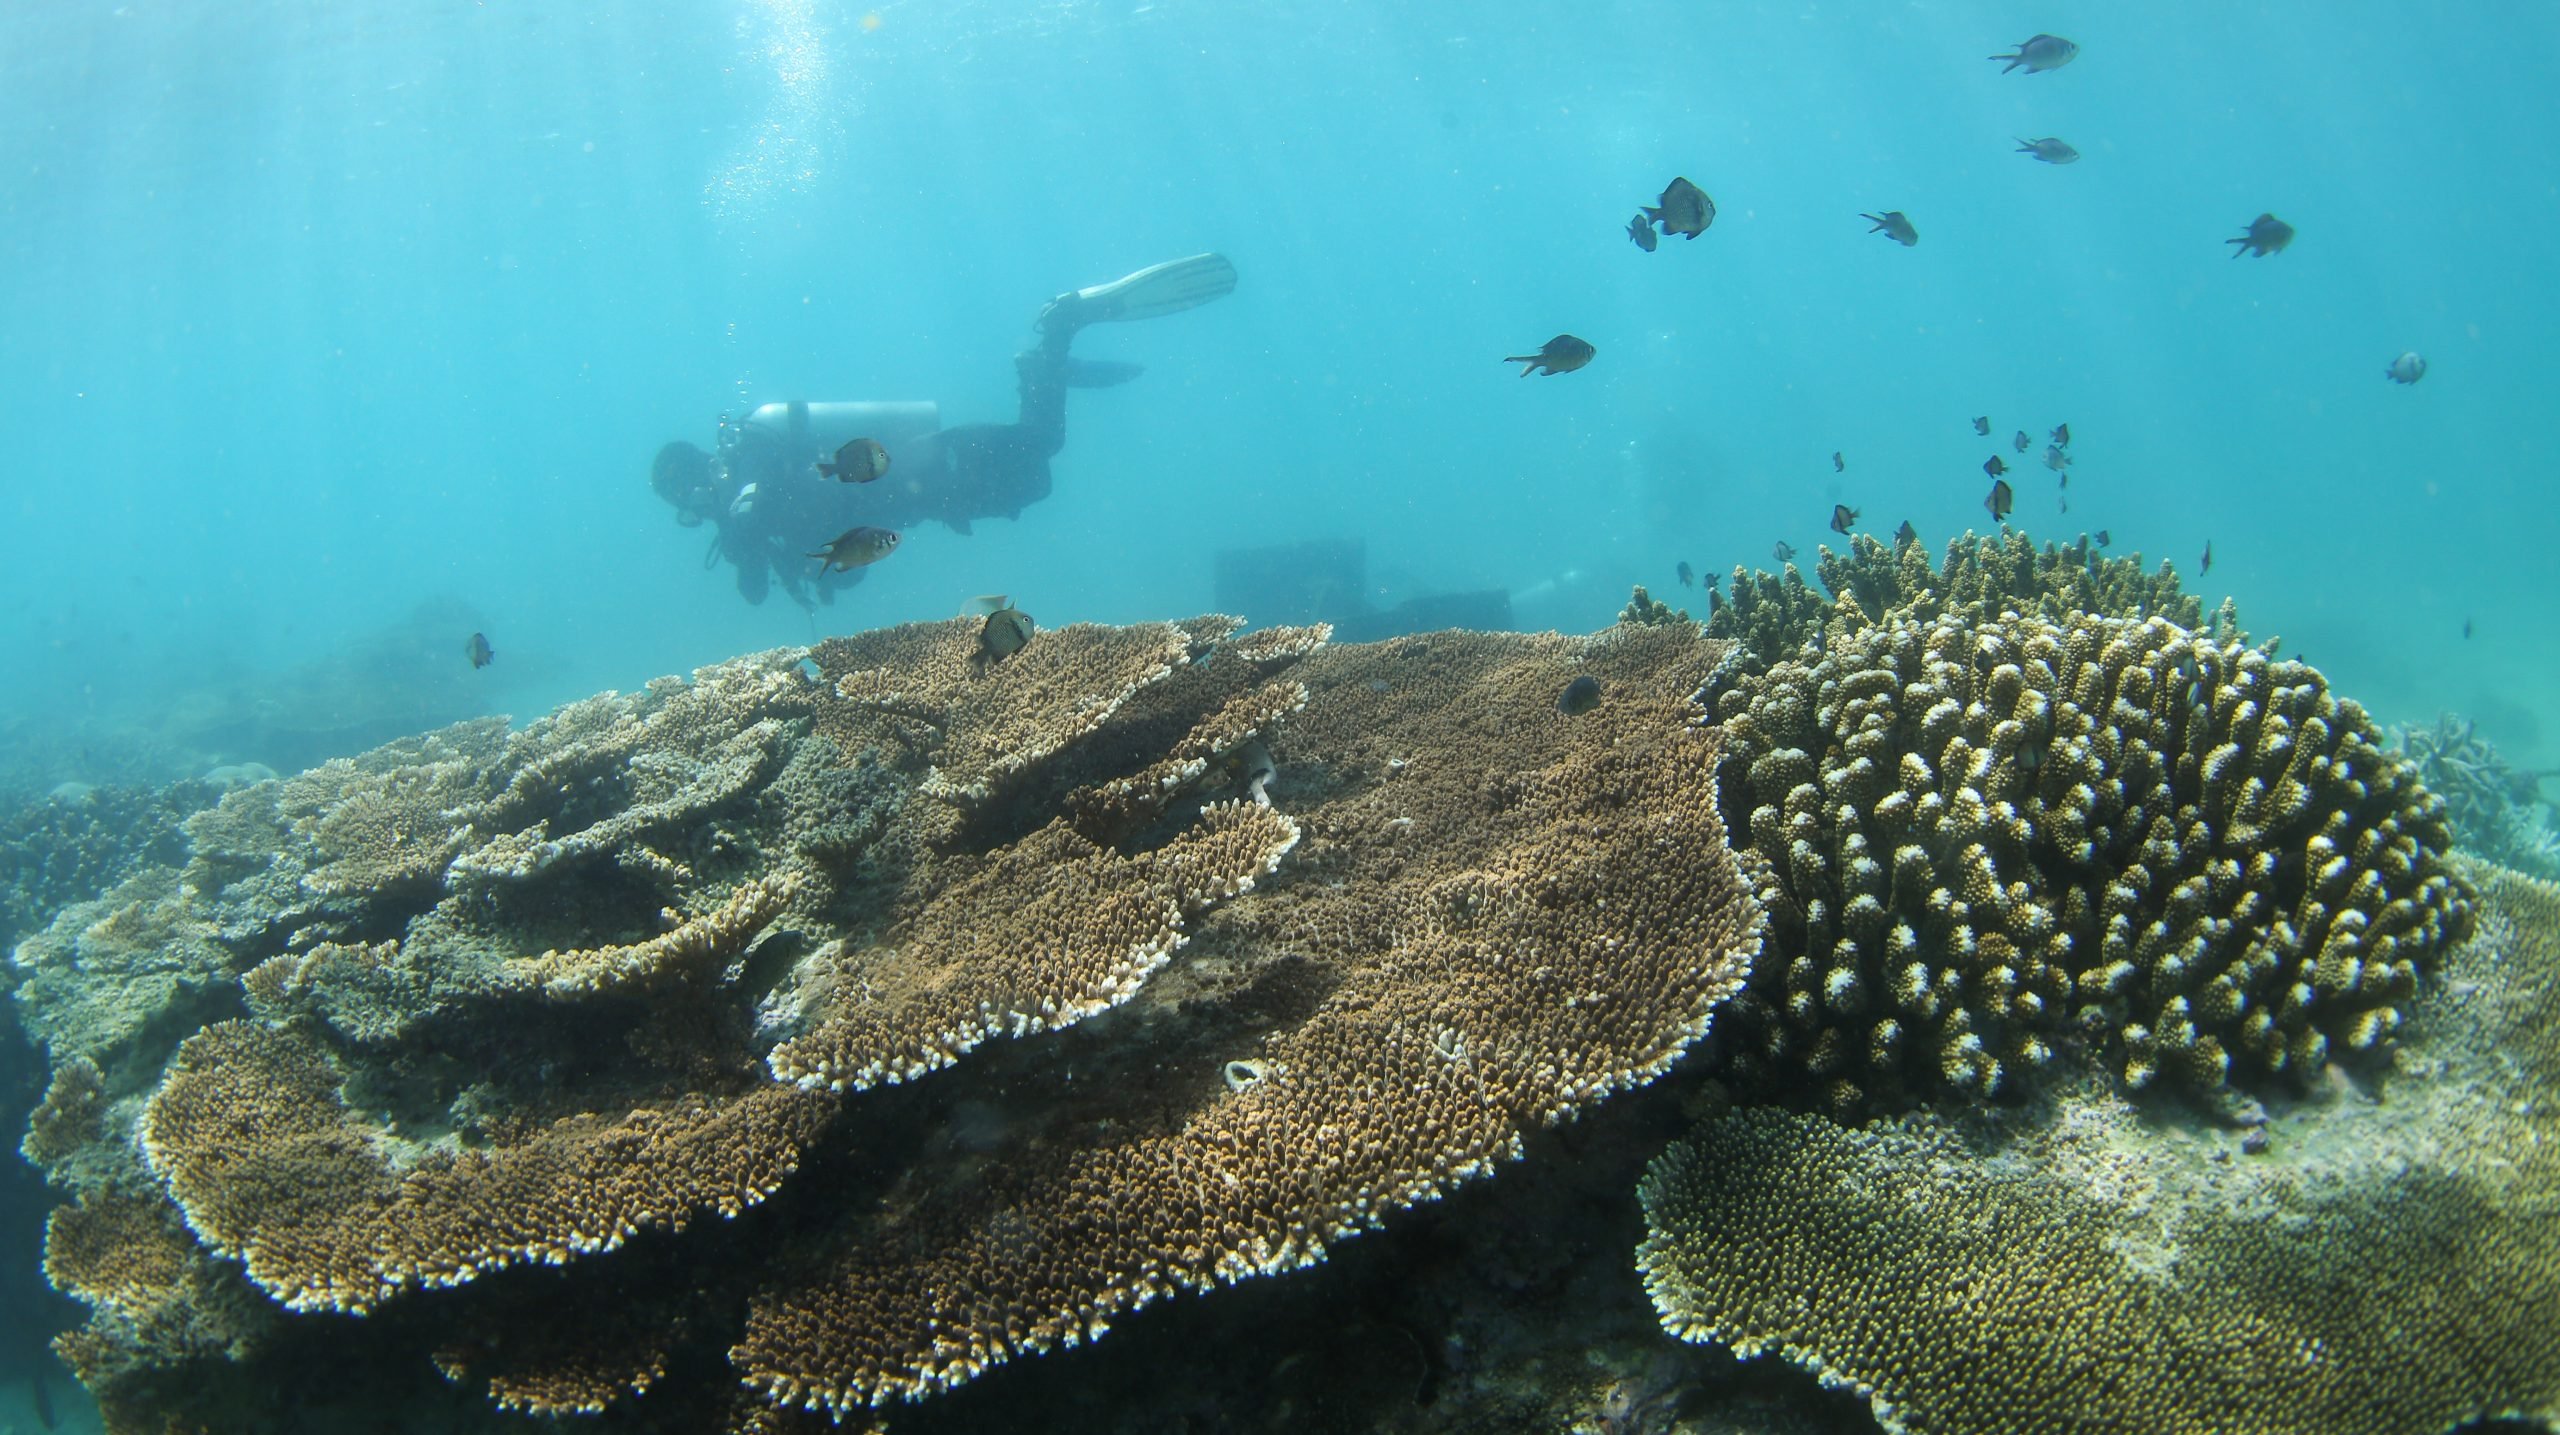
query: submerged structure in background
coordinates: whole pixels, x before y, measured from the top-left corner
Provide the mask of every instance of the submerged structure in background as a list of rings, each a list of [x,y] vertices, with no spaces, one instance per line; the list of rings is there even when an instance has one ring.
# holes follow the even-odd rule
[[[2180,1186],[2197,1261],[2246,1274],[2261,1254],[2205,1208],[2223,1198],[2307,1201],[2383,1258],[2459,1217],[2484,1280],[2545,1256],[2559,1199],[2541,1166],[2478,1171],[2529,1115],[2420,1131],[2350,1093],[2395,1063],[2434,1061],[2449,1101],[2479,1043],[2547,1020],[2441,977],[2554,936],[2548,903],[2446,864],[2441,807],[2312,671],[2165,618],[2084,610],[2074,593],[2180,610],[2174,584],[2034,551],[1954,554],[1938,576],[1861,546],[1852,561],[1894,568],[1863,607],[1846,572],[1820,612],[1758,578],[1804,636],[1726,641],[1650,602],[1594,638],[1451,632],[1328,643],[1320,626],[1241,632],[1231,619],[1039,632],[989,649],[975,621],[911,625],[710,667],[542,719],[458,726],[227,795],[166,859],[22,944],[15,1001],[54,1077],[25,1148],[71,1196],[50,1226],[49,1272],[91,1322],[59,1346],[119,1431],[328,1429],[350,1392],[312,1392],[305,1372],[325,1360],[379,1429],[503,1428],[497,1411],[743,1434],[825,1429],[913,1400],[931,1414],[996,1366],[1095,1341],[1133,1311],[1323,1260],[1329,1246],[1477,1182],[1603,1107],[1575,1168],[1498,1181],[1468,1221],[1567,1197],[1626,1213],[1597,1246],[1536,1214],[1561,1260],[1623,1272],[1637,1167],[1694,1119],[1643,1187],[1653,1294],[1677,1332],[1762,1349],[1866,1390],[1888,1417],[1986,1431],[2077,1411],[2067,1359],[2023,1344],[1992,1406],[1939,1375],[1945,1320],[2003,1319],[2015,1252],[1924,1203],[1855,1228],[1899,1239],[1833,1273],[1816,1184],[1856,1168],[1873,1203],[1974,1178],[1971,1210],[2064,1211],[2049,1251],[2085,1288],[2084,1310],[2150,1309],[2133,1092],[2195,1128],[2280,1135],[2258,1186]],[[2407,1408],[2548,1409],[2550,1362],[2515,1324],[2560,1330],[2551,1290],[2514,1284],[2494,1311],[2447,1300],[2414,1260],[2362,1315],[2405,1322],[2458,1369]],[[1596,1429],[1664,1429],[1679,1402],[1679,1366],[1592,1395],[1420,1342],[1424,1378],[1352,1424],[1470,1429],[1585,1409]],[[2198,1381],[2249,1379],[2232,1332],[2282,1324],[2317,1270],[2230,1285],[2233,1313],[2154,1328],[2161,1358],[2206,1363]],[[1168,1378],[1106,1410],[1014,1392],[1054,1429],[1169,1425],[1216,1383]],[[1570,1345],[1623,1284],[1558,1278],[1552,1326],[1506,1339]],[[2333,1130],[2365,1163],[2301,1174],[2283,1163]],[[2399,1200],[2385,1166],[2452,1173]],[[1289,1428],[1286,1405],[1221,1417],[1238,1428]]]

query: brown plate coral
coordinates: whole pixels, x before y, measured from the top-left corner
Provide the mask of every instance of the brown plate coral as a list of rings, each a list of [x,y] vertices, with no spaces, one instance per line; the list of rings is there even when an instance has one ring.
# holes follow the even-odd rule
[[[520,732],[473,724],[237,794],[192,821],[189,865],[143,876],[31,942],[20,1000],[58,1067],[29,1147],[79,1198],[55,1217],[52,1273],[95,1312],[61,1347],[118,1428],[300,1429],[289,1371],[323,1351],[421,1391],[400,1418],[450,1419],[455,1397],[533,1414],[629,1409],[647,1424],[760,1429],[801,1405],[842,1411],[941,1391],[1010,1356],[1088,1340],[1150,1301],[1297,1265],[1517,1153],[1523,1135],[1659,1074],[1697,1041],[1743,977],[1760,928],[1708,784],[1719,742],[1691,701],[1717,653],[1689,624],[1574,639],[1455,633],[1329,650],[1319,629],[1238,634],[1232,620],[1049,631],[988,662],[966,623],[912,626],[749,659],[567,709]],[[1596,710],[1565,716],[1555,694],[1586,675],[1606,693]]]

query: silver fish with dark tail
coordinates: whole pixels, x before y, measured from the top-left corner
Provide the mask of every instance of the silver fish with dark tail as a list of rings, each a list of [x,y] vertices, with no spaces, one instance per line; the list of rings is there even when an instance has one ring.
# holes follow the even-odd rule
[[[1919,237],[1915,228],[1902,211],[1894,210],[1878,214],[1861,213],[1860,217],[1872,221],[1871,233],[1880,232],[1906,247],[1915,246]]]
[[[2294,227],[2269,213],[2263,213],[2248,224],[2245,234],[2225,241],[2234,246],[2233,258],[2245,253],[2257,258],[2279,253],[2288,247],[2295,235]]]
[[[898,547],[902,537],[893,530],[869,526],[857,526],[840,535],[824,548],[808,553],[808,557],[822,561],[822,570],[847,571],[879,561]]]
[[[2053,35],[2040,33],[2021,43],[2014,53],[1988,56],[1992,60],[2005,62],[2003,75],[2022,68],[2033,74],[2057,69],[2068,64],[2076,57],[2079,47],[2072,41]]]

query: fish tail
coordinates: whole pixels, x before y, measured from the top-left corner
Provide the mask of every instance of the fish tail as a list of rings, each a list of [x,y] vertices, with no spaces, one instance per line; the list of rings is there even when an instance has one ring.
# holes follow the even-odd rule
[[[1640,206],[1640,212],[1647,221],[1657,224],[1661,223],[1664,217],[1664,210],[1656,207],[1646,207]]]
[[[816,471],[823,477],[837,477],[839,471],[835,465],[821,461],[815,464]]]

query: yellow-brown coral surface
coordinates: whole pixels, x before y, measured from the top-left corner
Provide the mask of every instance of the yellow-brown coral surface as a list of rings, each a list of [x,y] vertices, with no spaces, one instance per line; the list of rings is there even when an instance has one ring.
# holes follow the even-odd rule
[[[944,1389],[1008,1355],[1085,1340],[1156,1296],[1286,1268],[1517,1153],[1522,1135],[1658,1074],[1694,1042],[1741,979],[1759,928],[1705,776],[1718,748],[1690,700],[1716,652],[1690,624],[1581,640],[1457,634],[1330,651],[1319,628],[1248,633],[1211,618],[1125,629],[1065,627],[989,662],[964,623],[911,626],[752,658],[568,708],[521,731],[473,724],[240,794],[196,819],[194,856],[56,924],[20,997],[63,1072],[33,1150],[77,1197],[56,1220],[55,1277],[96,1311],[62,1346],[123,1429],[296,1430],[295,1368],[321,1348],[499,1415],[624,1410],[669,1428],[763,1428],[779,1404],[848,1407]],[[1605,684],[1600,710],[1567,718],[1555,694],[1584,673]]]
[[[1714,1122],[1659,1161],[1641,1191],[1652,1231],[1638,1258],[1667,1329],[1751,1355],[1771,1351],[1868,1397],[1888,1428],[1982,1435],[2076,1429],[2409,1435],[2500,1414],[2560,1420],[2560,889],[2489,869],[2483,875],[2485,920],[2415,1007],[2416,1034],[2382,1096],[2339,1083],[2324,1100],[2277,1116],[2262,1154],[2247,1154],[2236,1132],[2193,1132],[2147,1119],[2095,1085],[2028,1113],[1915,1116],[1849,1130],[1818,1114],[1749,1109]]]
[[[1707,651],[1684,625],[1577,640],[1450,633],[1319,655],[1297,670],[1311,696],[1276,744],[1279,801],[1301,809],[1307,836],[1283,880],[1221,909],[1195,941],[1189,964],[1225,984],[1283,983],[1289,1022],[1153,1033],[1154,1052],[1172,1067],[1150,1116],[1091,1129],[931,1200],[757,1305],[736,1355],[751,1380],[782,1402],[848,1408],[945,1389],[1014,1354],[1094,1339],[1118,1316],[1167,1295],[1303,1265],[1336,1241],[1516,1155],[1522,1133],[1658,1073],[1696,1039],[1744,974],[1759,922],[1726,846],[1708,782],[1716,740],[1688,722]],[[1586,671],[1611,693],[1599,710],[1576,719],[1557,712],[1556,693]],[[1293,790],[1296,770],[1321,784]]]
[[[2167,623],[2079,614],[2065,621],[2013,614],[1981,621],[1896,615],[1780,661],[1722,692],[1725,798],[1773,895],[1773,945],[1740,1012],[1745,1081],[1791,1086],[1809,1073],[1834,1111],[2010,1088],[2075,1040],[2101,1045],[2131,1086],[2163,1078],[2206,1093],[2282,1073],[2315,1074],[2331,1056],[2374,1052],[2393,1034],[2428,962],[2469,924],[2468,900],[2445,866],[2444,807],[2391,755],[2358,705],[2333,699],[2316,670]]]
[[[1822,546],[1815,569],[1830,598],[1814,593],[1792,563],[1780,575],[1735,569],[1729,599],[1717,598],[1709,622],[1709,635],[1736,642],[1758,662],[1770,662],[1896,616],[1928,621],[1947,615],[1975,624],[2014,610],[2062,622],[2077,614],[2139,619],[2157,615],[2192,631],[2206,626],[2200,600],[2184,592],[2169,565],[2145,573],[2138,557],[2112,557],[2095,550],[2085,535],[2069,546],[2040,548],[2021,530],[2007,529],[1997,536],[1979,537],[1969,532],[1949,542],[1935,569],[1917,540],[1886,544],[1866,534],[1852,536],[1846,555]],[[2228,604],[2216,621],[2218,637],[2237,637]]]

